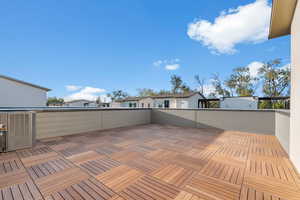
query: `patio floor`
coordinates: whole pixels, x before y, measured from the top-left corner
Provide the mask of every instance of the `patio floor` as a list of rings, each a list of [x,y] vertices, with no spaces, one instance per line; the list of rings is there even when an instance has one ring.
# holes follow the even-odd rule
[[[184,128],[151,124],[151,125],[138,126],[48,139],[39,143],[33,148],[5,154],[0,154],[0,200],[21,199],[27,200],[34,199],[43,199],[50,200],[55,199],[78,200],[82,199],[137,200],[203,200],[229,200],[238,199],[247,200],[258,199],[271,200],[277,199],[300,200],[300,178],[277,140],[274,136],[259,135],[239,132],[222,132],[221,130]]]

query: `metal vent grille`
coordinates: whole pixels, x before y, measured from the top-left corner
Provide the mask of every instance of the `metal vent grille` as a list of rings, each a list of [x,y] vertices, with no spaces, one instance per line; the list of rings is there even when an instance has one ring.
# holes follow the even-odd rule
[[[7,128],[8,132],[7,137],[7,150],[10,151],[30,147],[32,146],[33,138],[34,126],[33,128],[34,123],[33,118],[34,113],[32,112],[9,112],[5,113],[0,113],[0,124],[4,124]]]

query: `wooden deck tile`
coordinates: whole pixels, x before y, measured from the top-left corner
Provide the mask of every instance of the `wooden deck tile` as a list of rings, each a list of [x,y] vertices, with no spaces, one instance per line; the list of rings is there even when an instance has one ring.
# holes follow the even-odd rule
[[[17,184],[7,187],[0,189],[0,199],[7,200],[42,200],[43,198],[36,186],[31,180],[27,180],[26,182]]]
[[[117,192],[120,192],[131,184],[135,182],[136,180],[142,176],[143,176],[143,173],[124,165],[121,165],[121,166],[114,168],[106,172],[101,174],[96,177],[99,181],[103,182],[104,184],[112,189]]]
[[[117,152],[110,155],[111,158],[118,161],[123,162],[125,162],[130,161],[142,156],[142,154],[138,152],[124,150],[124,151]]]
[[[238,200],[239,198],[240,190],[241,186],[233,184],[223,181],[222,180],[210,177],[201,175],[196,175],[198,176],[193,177],[191,181],[189,182],[185,188],[186,191],[194,194],[204,199],[213,199],[232,200]]]
[[[156,162],[153,160],[143,157],[139,157],[133,160],[129,160],[131,161],[126,162],[127,165],[133,168],[135,168],[147,174],[148,173],[150,173],[159,168],[161,165],[160,163]]]
[[[68,156],[70,157],[66,158],[75,164],[78,165],[86,162],[91,160],[95,160],[103,157],[103,156],[94,151],[88,151],[84,152],[81,153],[77,154],[76,154],[72,156]]]
[[[241,185],[243,180],[244,174],[244,166],[240,166],[232,165],[226,163],[226,164],[221,161],[220,162],[212,160],[211,159],[200,172],[201,174],[219,179],[224,180],[222,181],[227,181],[234,184]]]
[[[46,199],[53,200],[57,199],[70,200],[83,200],[87,199],[96,200],[111,200],[115,195],[115,193],[110,189],[96,180],[92,179],[88,179],[80,182],[76,184],[74,184],[62,190],[53,193],[46,197]]]
[[[55,152],[49,152],[45,153],[32,156],[24,157],[26,158],[21,158],[22,161],[25,167],[29,167],[34,165],[38,165],[38,164],[42,163],[59,158],[58,154]]]
[[[250,176],[245,176],[244,181],[243,183],[245,187],[249,187],[254,189],[254,190],[269,194],[275,197],[279,197],[283,199],[293,200],[300,199],[300,190],[299,185],[289,184],[285,181],[280,180],[273,177]]]
[[[31,200],[35,199],[54,200],[207,200],[300,200],[300,176],[275,136],[211,129],[200,129],[153,124],[147,125],[107,130],[42,140],[33,147],[15,152],[0,154],[0,200]]]
[[[183,191],[182,190],[174,200],[203,200],[202,198],[198,197],[197,196],[187,192]]]
[[[14,158],[10,158],[6,160],[0,160],[0,175],[2,174],[11,172],[22,169],[24,168],[21,162],[17,157],[12,157]]]
[[[67,169],[48,176],[46,176],[36,180],[36,183],[38,187],[44,196],[48,196],[53,193],[61,190],[88,178],[89,177],[88,175],[77,168],[70,168],[72,169]]]
[[[28,179],[29,181],[29,177],[25,170],[26,169],[19,169],[21,170],[16,170],[8,173],[2,174],[0,176],[0,188],[6,187],[9,186],[16,184],[18,184],[26,182]]]
[[[154,199],[161,200],[171,200],[175,198],[179,193],[181,191],[175,187],[171,185],[164,182],[159,181],[156,179],[152,177],[146,176],[147,177],[143,177],[130,186],[119,193],[124,199],[129,200],[143,200]]]
[[[166,165],[168,166],[164,166],[154,171],[151,175],[152,176],[166,182],[171,184],[177,187],[184,187],[187,183],[192,177],[192,176],[196,174],[196,171],[191,170],[187,169],[174,165]]]
[[[47,176],[72,167],[74,166],[67,161],[61,158],[60,158],[58,159],[57,159],[46,162],[40,164],[34,165],[28,168],[28,172],[33,179],[35,179]]]
[[[80,164],[80,167],[84,169],[91,174],[95,176],[96,176],[109,170],[113,168],[117,167],[121,165],[122,164],[115,160],[113,160],[111,159],[106,157],[102,157],[102,158],[95,160],[91,160],[87,162]]]
[[[178,165],[188,169],[191,169],[199,171],[203,168],[208,161],[209,160],[196,158],[193,157],[180,154],[181,155],[176,155],[173,159],[169,161],[170,163]]]

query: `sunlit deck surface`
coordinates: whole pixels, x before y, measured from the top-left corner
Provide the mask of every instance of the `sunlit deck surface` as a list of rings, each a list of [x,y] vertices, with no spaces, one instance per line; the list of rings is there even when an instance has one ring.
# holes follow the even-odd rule
[[[34,199],[43,199],[50,200],[55,199],[78,200],[82,199],[137,200],[172,200],[212,200],[255,199],[272,200],[277,199],[300,200],[300,185],[299,176],[275,136],[258,135],[238,132],[225,132],[214,129],[198,129],[156,125],[146,125],[128,128],[123,128],[48,139],[39,143],[33,148],[0,155],[0,200],[21,199],[27,200]]]

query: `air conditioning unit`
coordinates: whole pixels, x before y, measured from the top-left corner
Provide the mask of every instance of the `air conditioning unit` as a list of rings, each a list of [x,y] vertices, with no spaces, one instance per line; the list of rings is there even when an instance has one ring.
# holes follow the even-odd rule
[[[33,112],[17,112],[11,111],[13,112],[0,112],[0,124],[2,124],[3,129],[0,129],[0,151],[12,151],[20,149],[32,147],[33,142],[35,138],[35,113]]]

